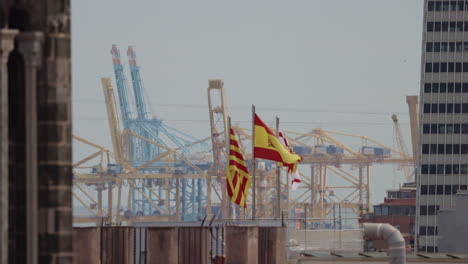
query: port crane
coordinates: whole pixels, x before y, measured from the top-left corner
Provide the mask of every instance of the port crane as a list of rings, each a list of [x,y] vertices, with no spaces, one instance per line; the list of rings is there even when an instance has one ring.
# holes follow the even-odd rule
[[[249,217],[252,212],[240,210],[228,202],[225,189],[226,131],[228,110],[223,80],[209,80],[208,101],[211,135],[203,139],[199,139],[170,127],[152,113],[148,100],[144,93],[135,51],[131,46],[127,51],[128,61],[131,74],[132,89],[127,85],[119,49],[114,45],[111,50],[117,93],[113,90],[111,78],[102,78],[101,83],[105,99],[112,145],[112,151],[75,135],[74,140],[94,149],[94,153],[74,163],[74,198],[90,211],[91,218],[77,218],[75,222],[105,219],[108,224],[130,223],[134,221],[166,221],[195,220],[215,215],[220,218]],[[350,208],[358,214],[370,211],[371,166],[375,164],[414,165],[414,158],[403,151],[391,148],[368,137],[322,129],[314,129],[308,132],[285,131],[294,150],[304,158],[300,170],[303,183],[295,194],[289,193],[289,179],[284,171],[281,175],[281,195],[277,198],[276,185],[276,164],[266,161],[259,162],[257,169],[257,218],[271,218],[277,214],[277,199],[281,199],[281,208],[288,216],[293,208],[309,208],[312,217],[327,218],[334,205],[339,204],[344,208]],[[239,142],[244,152],[248,164],[251,159],[251,131],[234,124],[233,127],[240,138]],[[208,141],[211,143],[211,155],[207,154]],[[205,151],[195,152],[196,147]]]

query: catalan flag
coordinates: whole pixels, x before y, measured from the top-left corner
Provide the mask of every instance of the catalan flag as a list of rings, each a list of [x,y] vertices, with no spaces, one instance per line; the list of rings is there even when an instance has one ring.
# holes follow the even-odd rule
[[[227,188],[228,194],[232,202],[246,208],[247,202],[248,192],[250,187],[251,181],[247,167],[233,129],[230,129],[230,142],[229,161],[229,165],[227,168]]]
[[[255,114],[254,117],[254,158],[257,158],[275,161],[287,164],[294,164],[302,160],[302,159],[299,155],[292,153],[284,146],[283,146],[279,140],[268,126]]]

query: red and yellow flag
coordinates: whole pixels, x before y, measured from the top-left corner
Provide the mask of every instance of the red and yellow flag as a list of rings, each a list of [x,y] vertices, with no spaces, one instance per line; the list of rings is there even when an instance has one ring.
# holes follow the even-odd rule
[[[287,164],[294,164],[302,159],[299,155],[292,153],[284,146],[283,146],[279,140],[268,126],[255,114],[254,119],[254,137],[254,158],[257,158],[275,161]]]
[[[251,181],[245,161],[242,154],[233,129],[230,129],[230,143],[229,160],[229,164],[227,168],[227,188],[228,194],[232,202],[237,204],[246,208],[247,202],[248,192],[250,187]]]

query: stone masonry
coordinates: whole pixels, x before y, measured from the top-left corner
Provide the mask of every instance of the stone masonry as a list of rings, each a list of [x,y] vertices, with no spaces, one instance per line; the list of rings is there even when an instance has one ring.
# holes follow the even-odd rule
[[[72,205],[71,192],[72,184],[71,161],[71,61],[70,38],[70,0],[1,0],[0,5],[0,264],[13,263],[73,263],[72,232]]]

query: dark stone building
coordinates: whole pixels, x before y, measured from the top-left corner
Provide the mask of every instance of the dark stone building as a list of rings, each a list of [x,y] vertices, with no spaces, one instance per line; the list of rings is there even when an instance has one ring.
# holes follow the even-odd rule
[[[73,263],[72,234],[72,206],[71,191],[72,185],[71,162],[71,62],[70,39],[70,0],[0,0],[0,264],[13,263]]]

